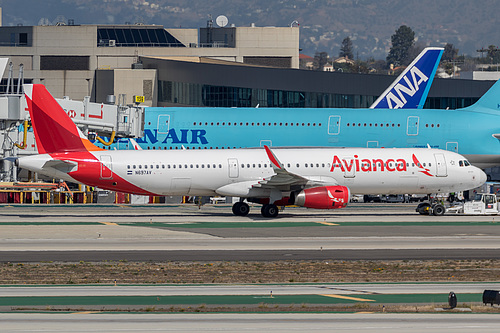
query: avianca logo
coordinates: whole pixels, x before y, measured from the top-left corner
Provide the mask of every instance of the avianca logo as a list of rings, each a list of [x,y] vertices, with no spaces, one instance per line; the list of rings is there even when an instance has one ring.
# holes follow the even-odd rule
[[[414,154],[412,154],[412,159],[416,166],[424,170],[420,170],[418,171],[428,176],[433,177],[435,177],[429,171],[431,170],[427,168],[426,168],[422,165]]]
[[[344,203],[344,199],[342,198],[337,198],[331,194],[330,190],[328,190],[327,193],[330,199],[334,202],[340,203]]]
[[[341,159],[336,155],[334,155],[330,171],[334,173],[335,169],[339,169],[343,172],[373,172],[378,171],[401,172],[407,171],[407,163],[405,159],[389,159],[385,160],[381,159],[359,159],[359,155],[354,155],[355,158]],[[430,173],[430,169],[424,167],[413,153],[412,155],[412,159],[415,165],[420,169],[419,172],[431,177],[435,177]]]
[[[396,84],[394,88],[389,92],[386,98],[388,107],[391,109],[398,109],[403,107],[407,103],[407,99],[405,98],[405,94],[412,98],[419,89],[420,84],[428,81],[428,77],[424,74],[416,67],[412,67],[410,70],[408,75],[404,76],[404,79],[407,85],[406,87],[400,83]],[[411,76],[411,83],[409,76]]]
[[[383,171],[386,170],[390,172],[400,172],[407,171],[406,161],[403,159],[388,159],[384,161],[383,159],[362,159],[360,160],[358,155],[354,155],[354,159],[340,159],[336,154],[333,158],[332,164],[330,172],[333,172],[337,167],[343,172],[349,172],[353,171],[360,172]]]

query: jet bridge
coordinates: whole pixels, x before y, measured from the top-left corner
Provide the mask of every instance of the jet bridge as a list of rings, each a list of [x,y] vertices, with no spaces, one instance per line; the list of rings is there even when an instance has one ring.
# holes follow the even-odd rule
[[[137,138],[143,136],[144,124],[144,107],[131,105],[115,105],[113,97],[108,98],[109,104],[90,102],[90,97],[85,97],[83,101],[75,101],[66,97],[62,99],[56,99],[61,106],[83,132],[91,138],[109,137],[98,140],[105,145],[115,137]],[[18,84],[16,89],[11,83],[12,69],[12,63],[9,70],[9,76],[6,93],[0,96],[0,140],[1,144],[0,155],[0,182],[14,182],[18,180],[18,172],[12,160],[19,156],[28,155],[37,153],[35,140],[33,132],[30,128],[29,122],[30,118],[25,97],[22,90],[22,85]],[[22,65],[20,71],[18,82],[22,82]]]

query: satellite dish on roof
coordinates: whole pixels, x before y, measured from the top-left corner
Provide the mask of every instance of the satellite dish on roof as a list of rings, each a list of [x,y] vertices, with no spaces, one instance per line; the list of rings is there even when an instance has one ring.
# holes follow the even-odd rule
[[[216,18],[216,24],[220,27],[225,27],[228,23],[228,18],[226,16],[222,15],[221,15]]]

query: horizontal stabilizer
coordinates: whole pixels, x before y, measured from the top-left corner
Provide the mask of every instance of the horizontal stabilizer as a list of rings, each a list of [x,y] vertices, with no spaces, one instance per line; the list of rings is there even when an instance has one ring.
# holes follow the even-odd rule
[[[42,167],[42,169],[45,169],[52,168],[62,172],[67,173],[74,171],[76,171],[78,167],[78,165],[76,162],[59,160],[52,160],[45,162],[45,163]]]

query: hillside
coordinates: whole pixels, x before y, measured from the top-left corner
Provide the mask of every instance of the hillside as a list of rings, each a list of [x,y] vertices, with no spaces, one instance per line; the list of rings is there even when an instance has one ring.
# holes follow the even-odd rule
[[[60,20],[74,19],[76,24],[131,23],[159,24],[169,27],[198,28],[206,26],[210,14],[214,19],[222,13],[229,18],[229,23],[238,26],[249,26],[252,22],[259,26],[287,26],[296,19],[301,27],[301,47],[306,54],[314,55],[315,51],[325,51],[334,56],[338,55],[341,42],[344,37],[350,36],[353,41],[354,53],[364,60],[369,57],[384,59],[390,46],[390,37],[401,24],[409,25],[415,32],[420,44],[438,46],[449,42],[459,49],[459,53],[478,57],[477,49],[493,44],[500,45],[498,29],[499,18],[495,14],[499,2],[495,0],[479,0],[475,1],[463,0],[388,0],[383,2],[374,0],[281,0],[275,1],[253,0],[221,0],[217,1],[175,0],[22,0],[1,0],[4,25],[36,25],[40,23],[52,24]]]

